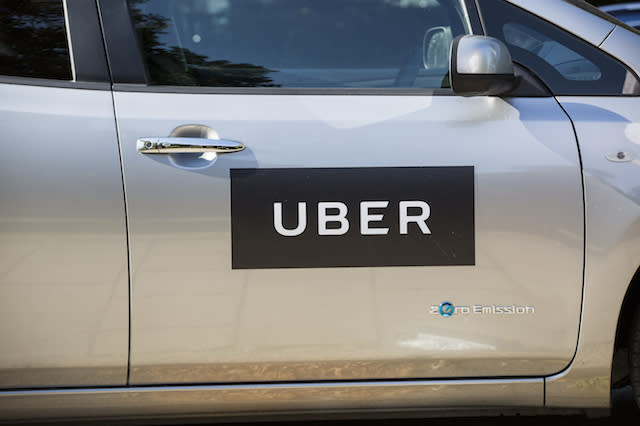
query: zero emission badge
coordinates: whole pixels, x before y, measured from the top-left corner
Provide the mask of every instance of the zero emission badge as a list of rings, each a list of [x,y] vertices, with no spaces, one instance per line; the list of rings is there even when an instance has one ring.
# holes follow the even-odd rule
[[[474,204],[474,168],[470,166],[456,167],[309,168],[255,169],[231,169],[231,203],[232,269],[404,266],[475,265]]]

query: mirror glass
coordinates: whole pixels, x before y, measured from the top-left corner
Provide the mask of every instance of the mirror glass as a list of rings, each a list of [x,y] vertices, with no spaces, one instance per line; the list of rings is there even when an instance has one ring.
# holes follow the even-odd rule
[[[450,27],[439,26],[430,29],[425,32],[423,44],[423,65],[426,70],[444,68],[448,66],[450,53],[450,48],[453,37]]]

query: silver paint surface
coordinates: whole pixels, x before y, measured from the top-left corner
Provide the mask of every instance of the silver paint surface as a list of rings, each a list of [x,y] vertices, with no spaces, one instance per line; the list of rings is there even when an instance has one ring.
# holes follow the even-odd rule
[[[128,298],[127,255],[122,182],[111,94],[107,91],[82,90],[2,84],[0,88],[0,116],[2,163],[0,170],[0,388],[117,385],[125,384],[127,372],[128,330]]]
[[[131,380],[132,384],[373,379],[541,375],[561,371],[573,357],[577,338],[582,285],[583,243],[581,179],[575,139],[569,121],[553,99],[517,99],[404,96],[270,96],[128,93],[114,93],[123,157],[130,224],[132,268],[132,321]],[[445,166],[470,165],[476,166],[476,266],[454,267],[339,268],[270,270],[230,270],[229,168],[276,167]],[[146,156],[135,151],[137,138],[167,135],[183,123],[209,125],[221,137],[245,143],[246,150],[218,157],[209,168],[189,169],[163,156]],[[430,305],[447,300],[457,304],[535,304],[536,315],[505,318],[436,317],[429,314]]]
[[[630,282],[640,263],[640,161],[636,159],[630,162],[611,162],[606,157],[608,152],[626,152],[637,158],[640,154],[640,98],[592,97],[560,97],[559,100],[574,122],[579,140],[584,170],[586,209],[586,256],[584,297],[580,336],[576,357],[567,371],[546,380],[546,405],[552,407],[609,407],[610,381],[613,352],[617,323],[623,299]]]
[[[627,64],[637,75],[640,75],[640,48],[638,47],[640,44],[640,36],[624,28],[617,26],[607,39],[602,44],[600,48]]]

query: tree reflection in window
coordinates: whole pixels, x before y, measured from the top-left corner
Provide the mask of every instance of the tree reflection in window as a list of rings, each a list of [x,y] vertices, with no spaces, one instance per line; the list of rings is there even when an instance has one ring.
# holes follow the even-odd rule
[[[150,84],[231,87],[306,87],[329,88],[333,87],[364,88],[403,87],[441,88],[448,69],[448,57],[452,37],[469,32],[462,0],[128,0],[130,9],[146,61]],[[448,37],[425,38],[438,28]]]
[[[151,84],[186,86],[243,87],[278,87],[268,75],[274,71],[264,67],[246,63],[233,63],[227,60],[211,60],[186,48],[177,45],[169,46],[160,41],[160,37],[170,35],[170,31],[176,31],[171,26],[171,20],[167,17],[152,13],[144,13],[140,7],[149,0],[129,0],[131,15],[146,59],[148,76]]]
[[[70,80],[72,76],[68,49],[62,0],[14,0],[0,2],[0,74],[14,76]]]

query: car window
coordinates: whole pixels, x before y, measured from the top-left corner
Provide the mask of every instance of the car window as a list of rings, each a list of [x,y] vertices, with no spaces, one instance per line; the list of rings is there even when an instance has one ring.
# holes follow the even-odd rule
[[[524,25],[513,22],[508,22],[503,25],[503,34],[505,39],[510,45],[520,47],[534,54],[556,69],[565,79],[570,80],[595,81],[600,79],[602,76],[600,69],[590,61],[566,46]]]
[[[532,71],[546,83],[555,95],[579,95],[626,94],[636,86],[634,76],[623,65],[598,49],[557,27],[517,7],[500,0],[479,0],[480,7],[487,35],[500,39],[506,43],[512,55],[514,61]]]
[[[63,0],[14,0],[0,2],[0,74],[10,76],[32,77],[65,80],[72,79],[71,64],[67,40],[63,4]]]
[[[450,44],[457,35],[470,33],[462,0],[127,0],[146,64],[149,85],[164,85],[230,87],[359,88],[407,87],[432,88],[449,87],[447,78]]]

